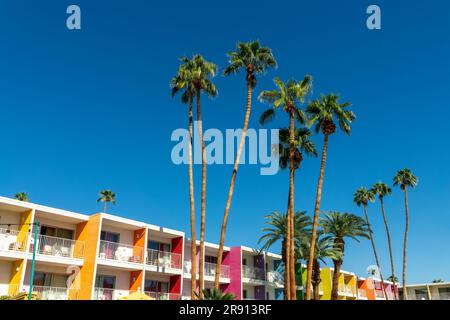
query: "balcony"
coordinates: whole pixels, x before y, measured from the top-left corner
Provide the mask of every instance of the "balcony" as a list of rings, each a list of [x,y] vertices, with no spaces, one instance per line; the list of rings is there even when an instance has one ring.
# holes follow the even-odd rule
[[[132,293],[134,292],[134,291],[109,288],[103,288],[97,287],[95,288],[94,289],[94,294],[93,299],[96,300],[117,300],[122,297],[127,296]]]
[[[26,245],[29,233],[27,232],[22,232],[15,230],[0,228],[0,251],[22,252],[26,251]]]
[[[379,299],[384,299],[384,294],[382,290],[378,289],[376,289],[375,292],[375,297]]]
[[[415,300],[429,300],[428,294],[424,293],[417,293],[415,294],[416,298]]]
[[[137,247],[130,245],[113,242],[106,241],[101,239],[100,243],[99,256],[98,254],[99,259],[106,260],[131,263],[143,263],[143,255],[144,249],[141,247]]]
[[[284,284],[284,274],[276,271],[268,271],[266,275],[266,281],[272,284],[283,286]]]
[[[83,259],[84,255],[84,242],[74,240],[55,237],[43,235],[38,235],[37,242],[37,248],[36,253],[41,255],[45,255],[57,257]],[[32,253],[34,249],[34,235],[32,241],[29,252]]]
[[[68,300],[69,298],[69,289],[61,287],[39,286],[33,286],[32,290],[35,295],[36,293],[36,299],[39,300]],[[29,291],[29,286],[24,286],[25,293]],[[77,294],[77,291],[73,293]]]
[[[367,298],[367,293],[365,289],[358,289],[358,297],[363,298]]]
[[[147,249],[147,265],[155,266],[158,267],[175,269],[182,270],[182,265],[181,263],[182,259],[181,254],[174,253],[161,251],[151,249]]]
[[[347,284],[345,286],[345,293],[347,296],[356,297],[356,290],[355,286]]]
[[[156,292],[146,291],[143,293],[155,300],[179,300],[181,299],[181,295],[179,294],[170,293]]]
[[[191,274],[192,266],[192,265],[191,261],[184,261],[183,266],[183,270],[185,274]],[[198,266],[198,262],[196,265],[196,273],[198,276],[199,271]]]
[[[265,279],[265,273],[263,268],[253,267],[243,265],[242,268],[242,277],[245,278],[253,280],[260,280],[264,281]]]
[[[216,267],[217,265],[218,264],[205,262],[204,265],[204,275],[207,276],[211,277],[215,277],[216,271]],[[220,271],[220,278],[229,279],[230,277],[230,267],[227,265],[223,265],[222,263]]]

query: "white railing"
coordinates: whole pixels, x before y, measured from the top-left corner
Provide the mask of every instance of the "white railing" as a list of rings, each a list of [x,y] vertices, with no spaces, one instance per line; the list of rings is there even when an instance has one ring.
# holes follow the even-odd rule
[[[347,284],[345,286],[345,291],[347,295],[356,296],[356,290],[355,286]]]
[[[252,267],[243,265],[242,268],[242,277],[257,280],[265,280],[264,268]]]
[[[450,300],[450,293],[448,292],[439,292],[439,300]]]
[[[184,267],[184,273],[186,273],[191,274],[192,266],[192,265],[191,261],[184,261],[183,265]],[[196,267],[196,274],[200,273],[199,272],[199,268],[198,268],[199,266],[197,262]]]
[[[32,292],[36,294],[36,299],[39,300],[68,300],[69,298],[69,289],[61,287],[39,286],[35,286],[35,284],[32,288]],[[24,286],[25,293],[29,291],[29,286]]]
[[[276,284],[281,285],[285,284],[284,283],[284,274],[276,271],[268,271],[266,277],[266,281]]]
[[[75,258],[82,259],[84,256],[84,241],[79,241],[43,235],[38,235],[37,245],[36,249],[37,249],[36,253],[43,255],[57,256],[71,258]],[[33,235],[29,251],[33,252],[36,241],[34,241],[34,237]]]
[[[218,264],[205,262],[204,265],[204,272],[205,276],[209,276],[214,277],[216,273],[216,269],[217,265]],[[220,274],[220,278],[224,278],[229,279],[230,277],[230,267],[227,265],[221,265]]]
[[[365,297],[365,298],[367,297],[367,293],[365,289],[358,289],[358,296],[361,297]]]
[[[375,289],[375,296],[378,298],[384,298],[384,295],[382,289]]]
[[[22,232],[15,230],[0,228],[0,251],[26,251],[26,245],[29,233],[27,232]]]
[[[181,295],[179,294],[169,293],[157,292],[145,291],[144,294],[145,294],[152,298],[156,300],[179,300],[181,299]]]
[[[100,259],[109,260],[137,263],[143,263],[143,248],[125,244],[112,242],[102,240],[100,241],[99,256]]]
[[[117,300],[122,297],[126,296],[135,291],[125,290],[116,289],[104,288],[103,288],[98,287],[94,288],[94,300]]]
[[[181,269],[181,255],[176,253],[167,252],[150,249],[148,249],[147,252],[147,264],[149,265],[167,268],[180,269]]]

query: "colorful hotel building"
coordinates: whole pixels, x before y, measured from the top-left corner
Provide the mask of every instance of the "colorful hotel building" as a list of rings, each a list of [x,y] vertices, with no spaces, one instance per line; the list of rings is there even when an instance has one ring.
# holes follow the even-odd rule
[[[0,197],[0,296],[27,292],[30,285],[33,252],[36,248],[33,290],[39,299],[56,300],[114,300],[136,291],[142,291],[154,299],[167,300],[190,299],[191,257],[190,242],[183,232],[103,213],[98,213],[90,216],[26,202]],[[281,255],[265,252],[242,246],[225,247],[220,278],[221,289],[236,295],[237,299],[250,300],[271,300],[283,298],[283,276]],[[342,271],[339,286],[339,297],[343,300],[368,300],[385,299],[380,281],[361,278],[352,273]],[[201,258],[197,247],[196,261],[204,259],[204,288],[212,288],[219,248],[217,244],[205,243],[205,253]],[[321,299],[330,299],[332,269],[325,268],[321,270]],[[389,300],[394,298],[394,289],[391,283],[385,282]],[[38,235],[35,240],[32,225],[39,221]]]

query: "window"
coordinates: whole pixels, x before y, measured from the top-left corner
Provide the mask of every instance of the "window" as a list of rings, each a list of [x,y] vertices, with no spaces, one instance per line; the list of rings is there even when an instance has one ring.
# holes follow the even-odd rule
[[[112,242],[118,243],[120,239],[120,234],[105,231],[101,231],[100,240]]]
[[[144,291],[150,292],[165,293],[169,293],[169,283],[167,282],[163,282],[154,280],[146,279],[145,282],[144,287]]]
[[[99,275],[98,275],[96,279],[96,287],[108,289],[114,289],[115,287],[116,278],[115,276]]]
[[[157,250],[155,251],[171,252],[171,245],[166,243],[156,242],[158,241],[153,241],[149,240],[148,243],[148,249]]]
[[[72,240],[74,235],[74,231],[72,230],[65,229],[54,227],[47,226],[43,225],[41,228],[40,233],[42,235],[61,238],[66,239],[70,239]]]
[[[65,288],[67,287],[67,283],[68,275],[62,274],[56,274],[41,272],[36,272],[35,275],[33,283],[34,286],[55,287],[61,288]]]
[[[242,265],[247,265],[247,261],[244,257],[242,260]]]
[[[205,256],[205,261],[206,263],[210,263],[217,264],[218,260],[218,258],[213,256]]]

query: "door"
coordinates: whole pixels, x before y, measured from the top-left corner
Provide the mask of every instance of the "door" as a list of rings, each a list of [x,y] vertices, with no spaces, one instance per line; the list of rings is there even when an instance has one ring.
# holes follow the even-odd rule
[[[112,300],[113,298],[113,291],[115,287],[116,280],[116,276],[98,275],[96,279],[97,297],[98,300]]]

